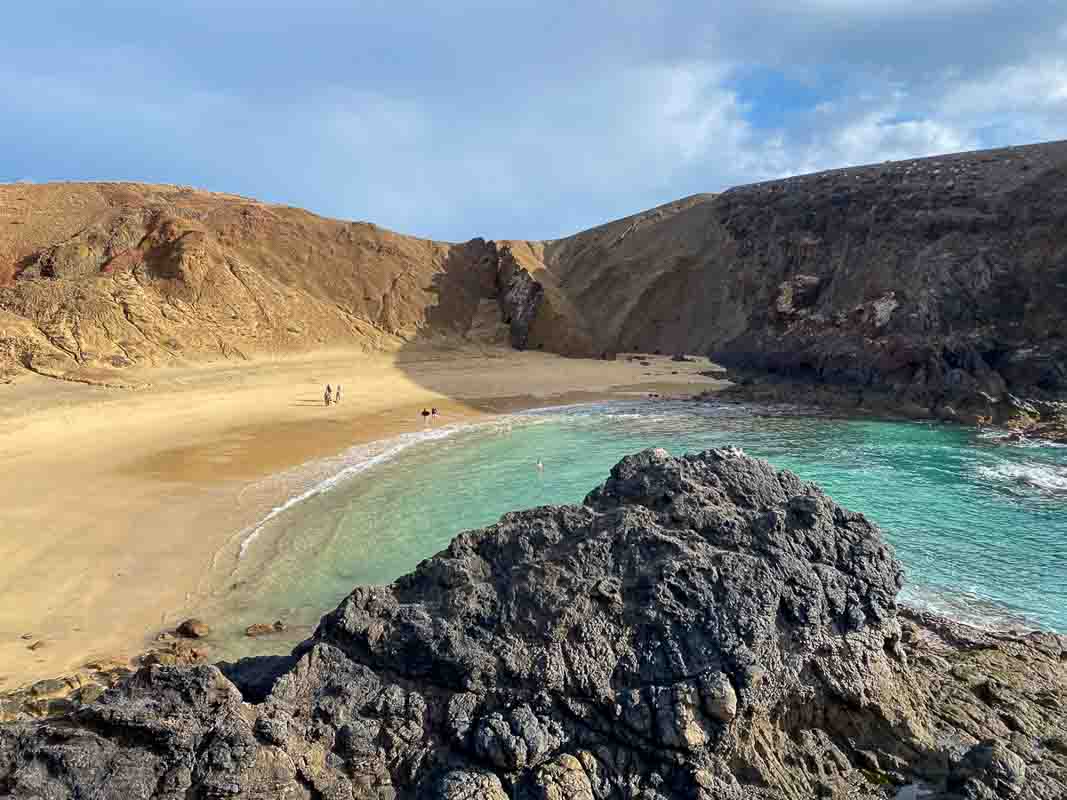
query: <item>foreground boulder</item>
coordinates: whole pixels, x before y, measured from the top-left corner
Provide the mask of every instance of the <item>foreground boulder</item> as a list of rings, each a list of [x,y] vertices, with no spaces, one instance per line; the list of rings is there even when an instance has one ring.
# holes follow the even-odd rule
[[[903,571],[871,522],[836,505],[815,486],[732,449],[675,459],[658,449],[624,459],[581,506],[547,507],[505,515],[495,526],[461,534],[442,552],[388,587],[358,587],[289,658],[253,659],[222,667],[149,667],[69,719],[0,729],[0,788],[15,797],[477,798],[584,799],[892,797],[901,785],[921,781],[943,798],[1063,797],[1067,791],[1064,640],[1049,633],[1022,639],[985,634],[895,606]]]

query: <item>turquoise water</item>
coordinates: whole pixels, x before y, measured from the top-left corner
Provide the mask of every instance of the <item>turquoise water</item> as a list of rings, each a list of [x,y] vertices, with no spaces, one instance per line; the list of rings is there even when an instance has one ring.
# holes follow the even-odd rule
[[[624,454],[659,445],[676,454],[732,444],[818,483],[842,505],[863,512],[879,524],[907,570],[904,599],[979,624],[1000,627],[1044,627],[1067,631],[1067,447],[1010,444],[993,434],[938,424],[836,418],[801,409],[660,401],[639,401],[577,406],[512,415],[466,429],[436,430],[353,452],[330,470],[347,469],[346,475],[311,484],[306,498],[274,513],[259,530],[243,532],[243,555],[220,560],[226,588],[215,598],[235,627],[281,617],[298,627],[292,636],[297,639],[357,584],[389,582],[444,547],[459,530],[491,524],[504,512],[547,503],[579,502]]]

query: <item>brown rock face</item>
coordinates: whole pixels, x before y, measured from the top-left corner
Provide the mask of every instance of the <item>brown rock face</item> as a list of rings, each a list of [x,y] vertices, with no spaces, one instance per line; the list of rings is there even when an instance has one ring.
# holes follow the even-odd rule
[[[694,196],[560,240],[447,244],[405,237],[365,224],[326,220],[295,209],[172,187],[102,184],[0,187],[0,215],[18,225],[0,225],[0,369],[71,377],[124,366],[347,345],[393,349],[417,336],[473,338],[580,356],[634,351],[707,354],[733,369],[762,371],[783,379],[883,394],[923,409],[950,409],[956,418],[1018,418],[1008,394],[1041,400],[1063,399],[1067,390],[1067,141],[838,170]]]
[[[884,392],[930,409],[949,401],[962,412],[999,413],[980,393],[1002,402],[1006,392],[1033,397],[1053,397],[1067,393],[1067,168],[1067,142],[1054,143],[839,170],[732,189],[717,196],[696,196],[544,246],[545,262],[580,313],[598,349],[705,353],[729,367],[771,373],[778,378]]]
[[[297,209],[176,187],[123,184],[0,185],[0,223],[0,240],[0,374],[27,369],[50,376],[104,382],[123,368],[219,359],[248,359],[258,354],[295,352],[334,347],[394,350],[418,335],[457,337],[473,335],[484,300],[492,307],[491,324],[481,338],[500,337],[500,314],[496,307],[496,249],[480,239],[459,246],[402,236],[367,224],[328,220]]]
[[[257,355],[349,346],[372,350],[395,350],[417,337],[502,343],[575,355],[593,353],[578,316],[527,245],[516,259],[509,247],[478,239],[455,245],[407,237],[367,224],[324,219],[297,209],[176,187],[127,184],[0,185],[0,222],[19,223],[0,226],[0,375],[12,375],[25,368],[51,377],[122,384],[121,369],[217,359],[250,359]]]

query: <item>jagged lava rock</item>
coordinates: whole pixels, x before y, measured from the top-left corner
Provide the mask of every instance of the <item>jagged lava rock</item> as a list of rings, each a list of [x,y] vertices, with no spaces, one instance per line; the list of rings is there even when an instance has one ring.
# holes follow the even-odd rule
[[[1056,688],[1065,654],[1061,639],[1047,634],[1012,651],[1047,681],[1034,698],[1010,680],[994,692],[961,667],[957,652],[999,653],[996,641],[975,641],[949,624],[910,619],[903,630],[895,600],[903,570],[871,522],[834,504],[818,487],[729,448],[675,459],[658,449],[624,458],[580,506],[550,506],[506,515],[494,526],[461,534],[443,551],[388,587],[358,587],[289,658],[253,659],[217,668],[149,668],[65,722],[11,726],[0,731],[0,786],[16,796],[446,798],[628,798],[887,797],[892,783],[920,779],[939,785],[943,797],[1057,797],[1064,784],[1055,744],[1064,732]],[[1019,725],[1036,727],[1025,759],[1023,743],[982,744],[1003,729],[1002,709],[982,697],[1012,704]]]

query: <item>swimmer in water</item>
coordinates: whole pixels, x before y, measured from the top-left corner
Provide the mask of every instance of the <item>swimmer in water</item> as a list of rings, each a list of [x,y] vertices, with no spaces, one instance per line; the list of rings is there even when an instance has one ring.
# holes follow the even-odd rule
[[[543,473],[544,471],[544,466],[543,461],[539,459],[536,464],[536,468],[538,472]]]

